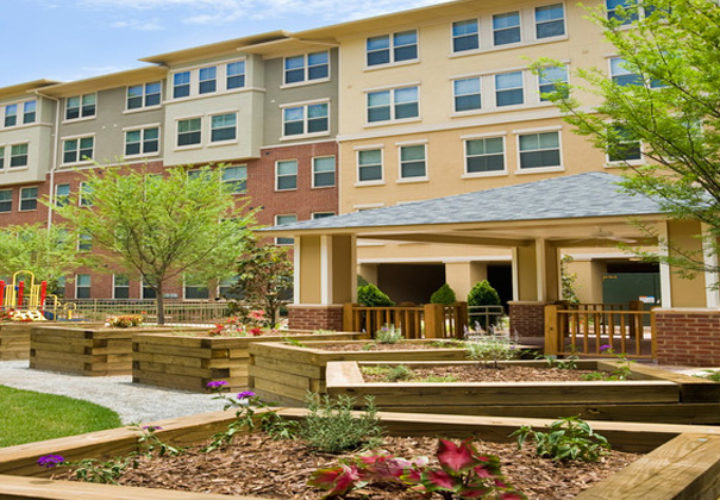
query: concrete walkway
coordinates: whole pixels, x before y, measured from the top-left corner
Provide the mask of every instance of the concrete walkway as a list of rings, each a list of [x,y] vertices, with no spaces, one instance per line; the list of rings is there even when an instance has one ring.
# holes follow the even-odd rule
[[[150,422],[156,420],[203,413],[223,409],[222,401],[212,401],[212,395],[167,389],[132,383],[132,376],[96,377],[78,376],[28,369],[28,360],[0,362],[0,385],[46,393],[66,396],[89,401],[112,409],[117,412],[124,424]]]

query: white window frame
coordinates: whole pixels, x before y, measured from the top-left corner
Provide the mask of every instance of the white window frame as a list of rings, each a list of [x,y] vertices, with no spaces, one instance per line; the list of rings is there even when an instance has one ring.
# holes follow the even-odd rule
[[[312,84],[326,82],[330,81],[332,73],[331,58],[331,51],[328,49],[303,53],[292,56],[287,56],[283,57],[282,65],[283,73],[282,82],[279,88],[287,88]],[[327,65],[328,69],[328,73],[326,77],[313,79],[309,79],[309,55],[314,54],[321,53],[326,52],[328,59]],[[303,79],[299,81],[290,83],[286,83],[286,74],[287,70],[286,65],[286,60],[290,58],[296,58],[298,57],[303,57]],[[294,70],[300,69],[299,67]]]
[[[567,27],[567,9],[564,1],[555,1],[557,2],[546,3],[539,5],[534,5],[532,8],[533,34],[534,40],[540,42],[551,41],[564,38],[568,36]],[[563,10],[563,34],[540,38],[537,37],[537,29],[538,23],[536,17],[538,7],[539,8],[554,6],[555,5],[561,5]],[[557,19],[552,21],[547,21],[539,24],[559,21]]]
[[[88,295],[91,295],[92,287],[92,275],[87,273],[79,273],[75,275],[74,285],[75,283],[75,299],[79,298],[78,297],[78,288],[84,288],[88,288],[89,292]],[[82,276],[81,275],[90,277],[90,285],[88,286],[83,286],[81,287],[79,284],[79,276]],[[82,300],[88,300],[86,299],[79,299]]]
[[[30,160],[30,142],[20,142],[18,143],[10,144],[2,146],[7,150],[7,159],[3,162],[6,166],[8,172],[24,170],[29,168]],[[16,166],[12,166],[12,160],[13,158],[12,149],[17,146],[21,146],[26,145],[26,162],[24,165]]]
[[[378,145],[368,145],[355,148],[356,154],[356,181],[355,186],[363,186],[384,185],[385,183],[384,168],[385,163],[384,160],[384,147],[383,143]],[[380,150],[380,169],[381,175],[380,179],[365,181],[360,180],[360,155],[362,151],[372,151],[374,150]]]
[[[516,69],[491,74],[493,93],[493,98],[492,103],[493,109],[497,110],[514,109],[528,105],[528,97],[526,89],[526,71],[523,69]],[[522,85],[521,87],[516,87],[503,89],[498,89],[497,84],[497,76],[507,74],[511,74],[514,73],[520,73]],[[517,89],[519,88],[522,90],[522,95],[523,99],[521,103],[504,105],[498,105],[498,92],[503,92]]]
[[[23,100],[3,103],[0,107],[0,130],[8,130],[27,126],[31,126],[39,123],[39,105],[40,103],[39,99],[27,99]],[[25,113],[25,105],[32,102],[35,102],[36,109],[35,110],[35,119],[31,122],[25,123],[24,119]],[[15,124],[8,126],[5,125],[6,111],[7,107],[16,105]]]
[[[90,164],[93,162],[96,150],[95,133],[74,136],[61,137],[61,148],[60,152],[61,158],[60,164],[63,166],[82,165]],[[93,141],[93,156],[88,160],[81,159],[80,154],[80,141],[91,137]],[[65,162],[65,141],[77,141],[76,157],[76,161],[72,162]]]
[[[644,19],[647,15],[645,9],[645,7],[642,0],[637,0],[637,14],[638,20]],[[605,11],[605,18],[609,20],[610,19],[609,14],[610,10],[608,10],[607,5],[607,0],[603,0],[603,8]],[[630,21],[632,22],[621,24],[618,28],[626,28],[630,26],[634,21]]]
[[[194,96],[193,91],[193,87],[194,77],[195,73],[190,69],[181,69],[168,75],[168,79],[169,91],[168,100],[179,100],[186,99],[190,98]],[[188,95],[184,96],[176,97],[175,94],[175,88],[179,86],[185,86],[186,84],[188,87]],[[188,73],[188,82],[180,85],[175,85],[175,79],[176,75],[183,74]]]
[[[323,99],[283,104],[279,106],[281,111],[281,134],[280,141],[287,141],[302,138],[329,136],[332,128],[331,114],[332,114],[330,98]],[[308,107],[316,104],[326,104],[327,108],[327,131],[308,132]],[[285,110],[291,108],[302,108],[303,112],[303,133],[299,134],[285,135]]]
[[[128,278],[128,282],[127,287],[118,287],[116,284],[116,280],[117,274],[113,272],[113,293],[112,297],[113,299],[117,299],[116,294],[116,288],[127,288],[128,290],[128,298],[126,299],[118,299],[121,300],[126,300],[130,299],[130,288],[131,290],[129,275]]]
[[[396,31],[388,33],[380,33],[370,36],[365,37],[365,45],[363,53],[364,57],[364,69],[365,71],[408,64],[413,64],[420,61],[420,32],[418,28]],[[394,35],[411,31],[414,31],[416,35],[416,40],[415,44],[416,48],[416,57],[413,59],[407,59],[399,61],[395,61],[395,56],[394,52],[395,48],[394,39]],[[388,35],[389,39],[389,46],[388,48],[390,57],[388,63],[384,63],[372,65],[368,65],[368,59],[367,40],[370,38],[375,38]]]
[[[63,118],[62,123],[75,122],[94,119],[96,118],[98,113],[99,107],[99,92],[92,92],[84,94],[69,96],[64,98],[63,114]],[[83,106],[83,102],[84,96],[95,95],[95,109],[94,114],[86,116],[83,115],[82,110]],[[69,100],[76,97],[80,99],[80,104],[78,110],[79,114],[77,118],[67,118],[67,112]]]
[[[321,156],[313,156],[311,159],[311,185],[312,189],[316,189],[333,188],[337,186],[337,159],[335,155],[325,155]],[[334,167],[333,172],[333,184],[329,185],[320,186],[316,186],[315,181],[315,177],[316,173],[315,168],[315,161],[318,159],[324,159],[327,158],[333,158]],[[328,173],[326,172],[320,172],[323,173]]]
[[[10,201],[9,199],[10,205],[10,209],[6,211],[0,211],[0,214],[7,213],[12,213],[13,203],[13,189],[11,188],[6,188],[8,189],[2,188],[4,189],[0,189],[0,193],[6,192],[10,192]],[[8,200],[2,200],[5,204]]]
[[[492,48],[498,49],[516,47],[521,44],[525,43],[523,19],[523,9],[519,8],[517,10],[513,10],[493,13],[489,15],[490,39]],[[520,38],[518,41],[499,45],[495,43],[495,31],[501,31],[508,30],[513,28],[501,28],[496,30],[494,26],[494,17],[510,14],[513,14],[517,12],[519,22],[518,26]]]
[[[474,54],[483,49],[482,36],[481,30],[482,26],[481,17],[468,17],[470,18],[454,19],[450,22],[450,52],[451,56],[470,54]],[[467,22],[470,21],[475,21],[477,25],[477,31],[476,35],[478,40],[478,47],[474,49],[469,49],[456,51],[454,42],[456,38],[461,38],[455,36],[453,33],[455,23]]]
[[[376,88],[364,90],[365,98],[365,127],[370,127],[384,125],[392,123],[403,123],[421,121],[422,117],[421,98],[421,87],[419,83],[413,82],[414,83],[384,88]],[[417,91],[417,104],[418,112],[417,116],[397,119],[395,116],[395,92],[398,90],[409,89],[414,87]],[[390,92],[390,118],[387,120],[369,121],[369,95],[373,93],[378,93],[381,92]]]
[[[396,143],[398,157],[398,167],[396,183],[408,183],[429,181],[429,172],[428,145],[428,140],[421,140],[419,141],[411,141],[399,143]],[[424,150],[424,160],[425,176],[407,177],[402,177],[402,147],[412,147],[414,146],[423,146]]]
[[[203,285],[198,286],[193,284],[188,285],[188,281],[185,275],[183,275],[182,292],[183,300],[208,300],[212,297],[210,293],[211,289],[206,282],[204,285],[208,292],[208,298],[187,298],[186,288],[189,286],[195,288],[202,288]]]
[[[541,103],[548,103],[552,104],[552,101],[542,101],[542,93],[540,89],[541,84],[540,81],[540,75],[539,73],[535,75],[535,82],[537,91],[538,101]],[[565,83],[569,85],[570,83],[570,71],[569,64],[562,62],[559,64],[565,69],[566,77]],[[547,67],[558,67],[553,65]]]
[[[69,203],[69,199],[72,193],[72,189],[71,184],[67,183],[62,183],[64,184],[57,184],[55,185],[54,196],[54,202],[55,206],[63,206],[59,204],[60,196],[66,196],[68,197],[66,201],[68,203]],[[68,194],[66,195],[60,195],[58,192],[58,188],[61,186],[68,186]]]
[[[81,252],[88,252],[92,251],[92,239],[91,235],[87,235],[82,233],[79,233],[77,239],[76,251]],[[84,244],[89,244],[90,248],[84,249],[80,246]],[[86,236],[85,238],[82,236]]]
[[[247,185],[248,177],[247,164],[239,164],[237,165],[227,165],[223,170],[223,176],[224,174],[224,170],[230,168],[243,168],[245,173],[244,179],[245,185],[244,190],[240,191],[234,191],[231,193],[235,195],[240,194],[247,194]],[[226,183],[236,182],[237,179],[226,180],[221,178],[221,182]]]
[[[290,246],[294,245],[294,239],[295,238],[289,237],[276,237],[274,240],[275,245],[280,246]],[[278,223],[278,218],[286,216],[295,216],[295,221],[293,222],[298,222],[297,214],[293,213],[285,213],[281,214],[276,214],[274,217],[274,226],[278,226],[282,225]],[[293,243],[282,243],[278,241],[282,239],[292,239]]]
[[[84,202],[83,198],[83,194],[85,191],[85,186],[88,184],[85,182],[80,182],[78,186],[78,206],[92,206],[92,203],[86,204]]]
[[[245,58],[235,59],[237,60],[226,61],[218,66],[218,73],[222,73],[222,77],[223,89],[224,92],[232,92],[239,91],[245,89],[248,85],[248,65]],[[228,88],[227,84],[230,77],[227,71],[230,64],[240,63],[241,61],[243,64],[243,70],[242,74],[243,78],[243,85],[238,87]],[[220,91],[220,86],[218,86],[218,91]],[[240,76],[238,75],[231,75],[234,76]]]
[[[286,159],[280,159],[275,162],[274,177],[274,187],[276,192],[296,191],[299,186],[299,163],[298,159],[294,158],[288,158]],[[279,179],[278,168],[280,163],[288,162],[292,162],[294,160],[296,169],[295,176],[295,188],[279,188]],[[289,177],[290,175],[286,174],[282,177]]]
[[[485,97],[484,92],[486,85],[484,85],[483,78],[481,75],[467,75],[469,76],[457,77],[453,77],[451,80],[452,106],[452,114],[461,116],[470,114],[474,114],[482,112],[486,110],[485,103]],[[456,105],[456,99],[458,96],[455,91],[455,82],[465,80],[470,80],[472,79],[477,79],[480,86],[480,90],[478,94],[480,97],[480,107],[478,108],[458,111]],[[475,95],[473,94],[464,94],[467,95]]]
[[[203,123],[203,115],[196,115],[192,116],[177,117],[175,120],[175,133],[174,150],[179,151],[187,150],[196,149],[202,148],[204,144]],[[200,134],[200,140],[197,144],[179,145],[179,123],[182,121],[194,120],[195,119],[200,119],[200,126],[199,130]]]
[[[123,134],[123,157],[126,159],[131,159],[145,157],[156,156],[160,155],[160,149],[162,145],[162,132],[160,124],[150,124],[133,127],[125,128],[122,130]],[[136,154],[130,155],[125,154],[127,146],[127,133],[138,131],[140,132],[140,152]],[[154,152],[145,152],[145,132],[152,129],[158,129],[158,149]]]
[[[219,146],[237,143],[239,139],[239,112],[236,110],[230,110],[226,111],[214,112],[208,115],[208,137],[209,139],[208,146]],[[218,141],[213,141],[212,137],[213,127],[213,118],[217,116],[224,116],[227,115],[235,115],[235,136],[233,139],[229,139]]]
[[[163,104],[163,88],[162,81],[150,81],[135,85],[130,85],[126,86],[125,97],[125,113],[130,113],[161,108]],[[142,87],[142,96],[141,94],[142,105],[135,108],[129,108],[129,88],[138,86]],[[160,90],[159,94],[160,100],[158,104],[147,106],[146,101],[148,95],[147,90],[147,86],[152,84],[158,84]]]
[[[638,139],[637,142],[639,143],[640,155],[640,159],[628,160],[610,160],[609,152],[605,151],[605,168],[616,168],[624,166],[638,166],[643,165],[647,163],[645,158],[644,149],[644,145],[642,140]],[[608,126],[612,126],[612,122],[606,122]],[[634,141],[626,141],[629,142],[636,142]]]
[[[19,191],[19,199],[18,212],[31,212],[37,210],[38,206],[37,205],[39,196],[40,196],[39,186],[28,186],[24,187],[21,187]],[[35,203],[35,207],[31,209],[22,209],[22,203],[24,199],[22,194],[27,190],[31,189],[35,189],[36,191]]]
[[[218,84],[218,73],[219,73],[217,65],[211,65],[209,66],[204,66],[197,69],[198,79],[197,94],[200,96],[213,95],[217,94],[220,90]],[[209,92],[200,92],[201,83],[214,81],[214,90]],[[203,70],[210,70],[214,68],[214,77],[211,79],[202,80],[199,73]]]
[[[564,165],[563,145],[562,134],[562,126],[547,127],[531,129],[516,130],[512,131],[516,138],[515,142],[516,146],[516,167],[515,174],[520,175],[536,174],[546,172],[560,172],[565,170]],[[545,133],[548,132],[557,132],[558,136],[559,166],[526,168],[526,169],[521,168],[520,135],[529,135]]]
[[[490,177],[508,175],[507,149],[506,132],[500,132],[496,133],[488,133],[461,137],[462,141],[463,159],[463,173],[462,178],[467,178]],[[478,172],[469,172],[467,166],[468,168],[467,142],[477,140],[493,139],[498,138],[502,139],[503,151],[503,169],[501,170]]]
[[[334,211],[323,211],[321,212],[312,212],[311,215],[311,220],[318,220],[317,215],[325,215],[329,217],[331,213],[333,217],[337,215],[338,214]],[[324,217],[319,217],[322,218]]]

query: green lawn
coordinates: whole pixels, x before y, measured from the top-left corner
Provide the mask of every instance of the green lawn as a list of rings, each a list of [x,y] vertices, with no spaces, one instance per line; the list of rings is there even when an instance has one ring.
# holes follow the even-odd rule
[[[15,389],[0,385],[0,447],[32,442],[112,428],[121,426],[120,418],[115,412],[107,408],[88,402],[67,397]]]

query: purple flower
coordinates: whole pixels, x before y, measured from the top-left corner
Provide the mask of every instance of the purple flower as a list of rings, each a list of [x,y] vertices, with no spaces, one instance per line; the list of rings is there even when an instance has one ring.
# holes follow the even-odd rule
[[[60,455],[46,455],[41,457],[37,460],[37,464],[42,467],[52,468],[64,462],[64,457]]]
[[[215,389],[219,388],[228,384],[227,382],[223,380],[218,380],[220,381],[213,381],[206,383],[206,387],[211,389]]]
[[[256,396],[255,395],[255,393],[251,391],[242,391],[244,392],[240,392],[237,396],[237,399],[244,399],[252,397]]]
[[[600,347],[600,351],[604,351],[612,348],[609,344],[605,344]]]
[[[151,432],[152,432],[163,429],[161,428],[163,427],[159,426],[146,425],[142,427],[142,429],[147,430]]]

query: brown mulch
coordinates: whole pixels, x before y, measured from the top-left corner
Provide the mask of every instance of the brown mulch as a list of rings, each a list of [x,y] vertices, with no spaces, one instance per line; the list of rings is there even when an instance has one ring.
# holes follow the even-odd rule
[[[231,447],[204,454],[196,447],[177,457],[141,457],[137,468],[128,470],[119,481],[121,485],[172,489],[192,492],[251,495],[274,498],[317,499],[322,497],[322,492],[306,485],[311,473],[318,468],[336,465],[338,456],[314,452],[301,441],[274,441],[261,433],[239,436]],[[640,455],[613,451],[597,463],[573,462],[565,465],[535,456],[533,446],[528,446],[518,451],[514,443],[494,443],[477,441],[478,452],[499,456],[508,482],[532,499],[570,499],[596,482],[602,480],[636,460]],[[390,453],[407,458],[423,455],[431,457],[431,464],[436,463],[434,456],[437,446],[437,438],[423,437],[386,437],[384,447]],[[365,487],[363,491],[347,498],[388,499],[405,499],[418,498],[398,487],[381,488]],[[75,479],[69,471],[59,471],[54,479]]]
[[[459,349],[463,348],[463,344],[459,342],[443,342],[444,346],[438,343],[422,342],[418,343],[404,342],[400,342],[393,344],[382,344],[371,341],[364,343],[354,343],[350,344],[346,343],[329,344],[320,346],[312,346],[315,348],[327,351],[385,351],[408,350],[420,350],[446,348],[455,348]]]
[[[593,373],[593,370],[568,370],[556,368],[541,368],[522,366],[507,366],[496,369],[491,365],[469,364],[468,365],[417,367],[412,367],[413,377],[410,382],[421,381],[427,377],[432,376],[442,377],[447,376],[454,376],[458,382],[547,382],[580,381],[583,374]],[[363,373],[365,382],[387,382],[382,374],[378,375],[374,374]],[[408,382],[408,380],[398,380],[398,382]]]

